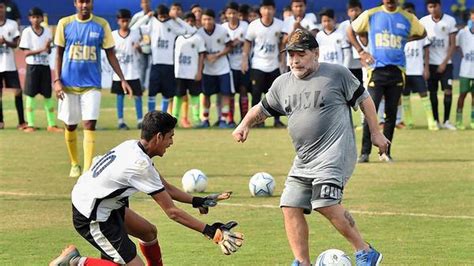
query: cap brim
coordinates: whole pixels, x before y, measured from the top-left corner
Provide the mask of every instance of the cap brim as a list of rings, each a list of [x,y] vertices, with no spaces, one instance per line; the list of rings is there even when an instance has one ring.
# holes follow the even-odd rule
[[[292,51],[300,52],[304,52],[305,50],[305,49],[301,47],[289,46],[291,47],[286,47],[286,48],[280,51],[280,53]]]

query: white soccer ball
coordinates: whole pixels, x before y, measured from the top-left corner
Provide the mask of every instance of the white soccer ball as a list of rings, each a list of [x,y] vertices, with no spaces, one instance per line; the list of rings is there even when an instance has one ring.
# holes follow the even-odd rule
[[[262,197],[268,196],[272,196],[275,188],[275,181],[273,177],[269,174],[265,172],[259,172],[252,176],[249,182],[249,189],[252,196]]]
[[[330,249],[321,253],[318,257],[314,265],[317,266],[351,266],[351,261],[348,255],[346,255],[343,251],[336,249]]]
[[[188,193],[197,192],[203,192],[206,190],[208,182],[207,177],[201,170],[195,169],[191,169],[184,174],[182,178],[182,186],[184,191]]]

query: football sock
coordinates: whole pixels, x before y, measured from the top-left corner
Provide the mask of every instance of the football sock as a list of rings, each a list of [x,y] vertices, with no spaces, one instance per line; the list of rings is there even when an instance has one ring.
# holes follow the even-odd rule
[[[17,111],[19,124],[21,124],[25,123],[24,114],[24,110],[23,103],[22,94],[20,91],[20,94],[16,96],[15,97],[15,106]]]
[[[451,94],[449,95],[445,95],[444,98],[444,120],[445,122],[449,120],[451,107],[452,103],[452,96]]]
[[[188,120],[189,116],[189,100],[190,96],[185,95],[183,98],[183,103],[181,111],[182,115],[182,119],[187,120]]]
[[[434,122],[433,112],[432,108],[431,103],[428,97],[422,97],[421,100],[426,116],[428,122],[428,126],[429,125]]]
[[[116,99],[116,103],[117,115],[118,119],[123,121],[124,115],[124,95],[120,94],[117,94]]]
[[[473,104],[471,108],[471,118],[470,116],[471,120],[470,123],[474,123],[474,104]],[[474,103],[474,99],[473,102]]]
[[[217,117],[220,119],[222,116],[222,96],[219,94],[217,94],[216,99],[216,105]]]
[[[400,105],[398,105],[397,108],[396,120],[396,124],[398,124],[402,122],[402,106]]]
[[[199,96],[190,96],[191,108],[191,115],[192,123],[197,124],[200,122],[200,103]]]
[[[63,131],[65,132],[65,140],[69,156],[71,163],[71,165],[78,165],[79,163],[78,159],[77,142],[77,130],[71,131],[67,130]]]
[[[134,96],[135,107],[137,120],[140,123],[142,121],[143,117],[143,113],[142,98],[141,96]]]
[[[78,266],[117,266],[120,264],[117,264],[111,261],[103,259],[94,258],[86,257],[82,257],[79,261]]]
[[[204,107],[203,110],[203,116],[204,120],[209,120],[209,108]]]
[[[404,116],[404,120],[409,126],[413,125],[412,113],[411,106],[410,97],[409,95],[407,96],[403,96],[402,100],[403,112]]]
[[[462,109],[457,109],[456,116],[456,124],[460,124],[461,125],[463,124],[463,120]]]
[[[168,98],[164,98],[163,96],[161,103],[161,111],[166,112],[168,112],[168,110],[170,99]]]
[[[36,103],[34,97],[26,96],[26,116],[27,122],[29,127],[34,127],[35,123],[35,118],[34,111],[36,107]]]
[[[179,119],[183,102],[183,97],[181,96],[174,96],[173,103],[173,107],[172,114],[175,118]]]
[[[83,171],[87,171],[91,165],[95,147],[95,131],[89,130],[84,130],[83,148],[84,154],[84,166]]]
[[[146,259],[147,263],[147,265],[152,266],[150,265],[157,266],[163,266],[161,251],[158,241],[156,239],[150,242],[144,242],[140,241],[139,244],[142,253]]]
[[[156,108],[156,100],[155,96],[149,96],[148,99],[148,111],[150,112],[155,110]]]
[[[234,122],[235,105],[235,95],[232,95],[230,98],[229,112],[229,116],[230,122]]]
[[[429,95],[432,108],[434,120],[438,122],[439,122],[438,104],[437,92],[430,92],[430,95]]]
[[[242,96],[242,94],[239,99],[241,120],[244,118],[248,111],[249,105],[248,96],[246,95]]]
[[[44,101],[44,107],[46,114],[47,122],[49,127],[53,127],[56,126],[56,120],[54,109],[54,103],[52,98],[45,98]]]

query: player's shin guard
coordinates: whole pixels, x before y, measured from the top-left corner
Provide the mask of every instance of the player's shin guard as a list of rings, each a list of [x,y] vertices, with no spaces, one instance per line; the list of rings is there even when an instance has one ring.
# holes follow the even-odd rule
[[[77,142],[77,130],[71,131],[70,131],[66,129],[65,132],[65,140],[69,156],[71,163],[71,165],[79,165],[78,157]]]
[[[53,127],[56,126],[55,115],[54,110],[54,106],[53,99],[51,98],[45,98],[44,101],[44,108],[46,113],[47,121],[49,127]]]
[[[24,110],[23,103],[22,94],[20,91],[19,95],[16,95],[15,98],[15,106],[17,111],[19,124],[23,124],[25,123],[24,114]]]
[[[142,253],[146,259],[147,263],[148,266],[163,266],[161,250],[157,239],[154,240],[149,242],[144,242],[140,241],[139,245]]]
[[[452,94],[445,94],[444,97],[444,122],[448,121],[450,116],[450,112],[452,103]]]
[[[403,112],[404,116],[404,120],[409,127],[412,127],[413,125],[412,110],[411,108],[410,97],[409,95],[407,96],[403,96],[402,100]]]
[[[194,125],[198,125],[200,122],[200,101],[199,96],[190,96],[191,98],[190,103],[191,101],[191,118],[192,122]]]
[[[84,130],[83,148],[84,154],[84,171],[87,171],[90,167],[92,162],[92,158],[94,153],[95,145],[95,131],[89,130]]]
[[[36,103],[34,97],[26,96],[26,116],[28,127],[34,127],[35,123],[35,118],[34,111],[36,107]]]

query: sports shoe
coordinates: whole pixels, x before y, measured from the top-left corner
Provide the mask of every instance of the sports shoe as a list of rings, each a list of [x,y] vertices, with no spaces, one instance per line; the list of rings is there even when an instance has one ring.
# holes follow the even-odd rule
[[[403,121],[397,124],[396,125],[395,127],[398,129],[405,129],[407,127],[405,123]]]
[[[356,265],[359,266],[378,266],[382,260],[383,259],[383,255],[371,247],[369,245],[369,249],[368,251],[362,250],[355,253],[356,261]]]
[[[449,122],[449,120],[447,120],[447,122],[446,120],[442,126],[442,128],[450,130],[456,130],[456,127]]]
[[[81,167],[78,165],[72,165],[70,170],[69,177],[74,178],[79,178],[81,174]]]
[[[236,128],[237,126],[237,124],[233,121],[228,123],[228,128]]]
[[[220,120],[219,123],[218,127],[222,129],[225,129],[230,128],[228,123],[226,121]]]
[[[210,126],[209,120],[206,120],[202,121],[198,126],[197,124],[196,128],[204,129],[202,128],[209,128]]]
[[[365,163],[369,162],[369,154],[361,154],[358,159],[358,163]]]
[[[28,127],[27,123],[21,123],[23,124],[18,124],[17,127],[18,130],[24,130]]]
[[[473,129],[474,129],[474,122],[471,122],[470,124],[470,128]],[[0,130],[1,128],[1,123],[0,125]]]
[[[297,260],[295,259],[291,264],[291,266],[299,266],[302,264]]]
[[[380,155],[379,156],[379,160],[382,161],[390,163],[393,163],[394,162],[392,157],[389,155],[385,153],[384,153]]]
[[[63,129],[58,127],[59,126],[48,126],[47,129],[48,132],[57,133],[61,133],[65,131]]]
[[[434,121],[428,122],[428,130],[432,131],[436,131],[440,130],[440,128],[437,122],[433,120]]]
[[[220,124],[223,120],[220,119],[216,121],[212,126],[213,127],[219,127]]]
[[[118,125],[118,129],[121,130],[129,130],[129,128],[125,123],[121,123]]]
[[[275,120],[274,124],[274,128],[286,128],[286,125],[280,121],[279,120]]]
[[[29,126],[22,131],[28,133],[32,133],[38,130],[34,127],[31,127]]]
[[[75,246],[73,245],[69,245],[69,246],[65,248],[59,256],[49,263],[49,266],[66,266],[73,265],[77,264],[77,263],[81,256],[79,252]]]
[[[142,122],[138,122],[140,123],[137,123],[137,129],[142,129]]]
[[[188,119],[181,119],[180,122],[180,126],[183,128],[191,128],[192,126]]]

